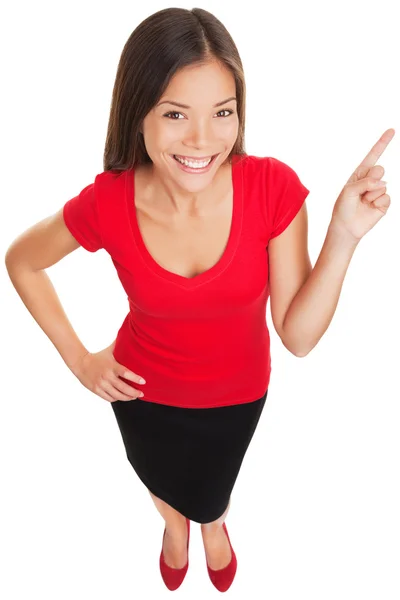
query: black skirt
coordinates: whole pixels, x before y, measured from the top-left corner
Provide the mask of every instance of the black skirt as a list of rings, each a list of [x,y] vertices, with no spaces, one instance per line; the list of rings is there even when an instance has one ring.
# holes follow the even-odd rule
[[[190,520],[200,523],[209,523],[219,518],[225,512],[244,457],[261,415],[267,396],[268,389],[262,398],[249,403],[209,408],[182,408],[140,400],[118,401],[111,403],[122,437],[128,459],[139,478],[154,495],[163,500]]]

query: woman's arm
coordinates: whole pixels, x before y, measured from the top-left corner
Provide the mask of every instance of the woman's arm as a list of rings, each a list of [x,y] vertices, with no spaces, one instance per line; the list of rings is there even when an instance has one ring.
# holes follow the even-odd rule
[[[337,306],[345,275],[358,242],[331,221],[323,246],[315,265],[308,277],[291,302],[284,319],[282,329],[283,343],[297,356],[302,357],[309,353],[317,344],[327,329],[333,317]]]
[[[7,251],[5,258],[5,263],[10,279],[21,299],[30,313],[44,332],[49,338],[69,368],[73,372],[74,366],[88,351],[78,337],[67,317],[54,287],[45,269],[58,262],[65,256],[80,246],[65,225],[61,210],[31,227],[16,238]]]
[[[8,268],[9,276],[18,294],[28,310],[56,348],[70,370],[74,373],[74,366],[88,351],[78,337],[66,315],[55,289],[47,273],[43,270],[34,271],[27,267],[16,269]]]
[[[307,246],[307,223],[305,206],[284,231],[269,242],[271,311],[276,329],[286,347],[297,356],[304,356],[312,350],[328,328],[336,309],[342,286],[350,261],[359,242],[387,213],[390,205],[390,197],[386,192],[386,182],[380,180],[384,173],[384,168],[376,163],[394,136],[395,132],[392,128],[385,131],[352,174],[344,186],[334,206],[330,223],[322,250],[313,269],[309,261]]]

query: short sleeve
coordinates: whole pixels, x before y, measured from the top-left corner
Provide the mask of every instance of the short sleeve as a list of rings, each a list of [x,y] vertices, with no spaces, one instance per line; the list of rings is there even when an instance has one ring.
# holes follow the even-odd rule
[[[66,226],[82,247],[91,252],[95,252],[103,247],[102,238],[99,223],[99,219],[95,191],[95,184],[92,183],[87,186],[76,196],[66,202],[63,207],[63,215]]]
[[[270,157],[271,164],[270,173],[271,180],[270,191],[270,195],[272,204],[270,211],[272,223],[270,239],[276,237],[284,231],[292,221],[299,211],[309,193],[307,187],[303,184],[295,171],[287,164],[275,158]]]

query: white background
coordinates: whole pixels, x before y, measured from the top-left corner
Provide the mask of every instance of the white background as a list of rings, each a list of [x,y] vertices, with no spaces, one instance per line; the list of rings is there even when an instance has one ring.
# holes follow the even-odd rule
[[[309,600],[400,599],[399,382],[399,144],[400,140],[398,66],[400,44],[395,16],[396,2],[337,1],[333,4],[312,1],[227,3],[214,1],[199,4],[224,22],[237,45],[244,65],[247,89],[246,153],[279,158],[294,168],[308,189],[309,251],[314,266],[324,241],[334,202],[351,173],[386,129],[395,128],[396,135],[380,159],[392,204],[386,216],[361,240],[348,269],[336,313],[326,334],[307,357],[297,358],[286,350],[273,328],[268,302],[267,319],[271,334],[272,376],[266,405],[235,486],[226,523],[238,560],[238,572],[227,596],[292,600],[305,596]],[[1,597],[8,600],[31,598],[89,600],[170,597],[158,567],[164,523],[145,488],[129,464],[110,404],[81,385],[27,310],[12,285],[3,262],[1,274],[2,401],[1,428]],[[147,16],[170,5],[163,2],[95,2],[84,0],[64,2],[10,2],[3,12],[1,44],[3,83],[1,119],[2,152],[1,254],[22,231],[55,212],[100,174],[113,85],[120,53],[131,32]],[[92,254],[81,248],[47,271],[74,328],[89,351],[96,352],[112,343],[128,309],[127,299],[107,252]],[[208,579],[199,524],[192,523],[189,572],[176,597],[201,599],[219,595]],[[171,5],[193,9],[192,2]]]

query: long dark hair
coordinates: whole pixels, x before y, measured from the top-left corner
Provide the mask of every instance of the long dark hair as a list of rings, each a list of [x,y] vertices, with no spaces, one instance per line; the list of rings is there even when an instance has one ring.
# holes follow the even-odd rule
[[[241,155],[246,154],[244,147],[245,113],[245,81],[242,63],[236,46],[231,36],[223,24],[211,13],[202,9],[167,8],[154,13],[139,24],[129,37],[123,49],[118,66],[112,97],[103,161],[104,171],[112,170],[123,171],[132,168],[136,165],[152,162],[146,150],[142,133],[140,131],[143,120],[160,99],[174,74],[183,67],[196,64],[200,65],[216,60],[230,70],[235,79],[239,128],[237,139],[227,159],[230,163],[234,154]]]

